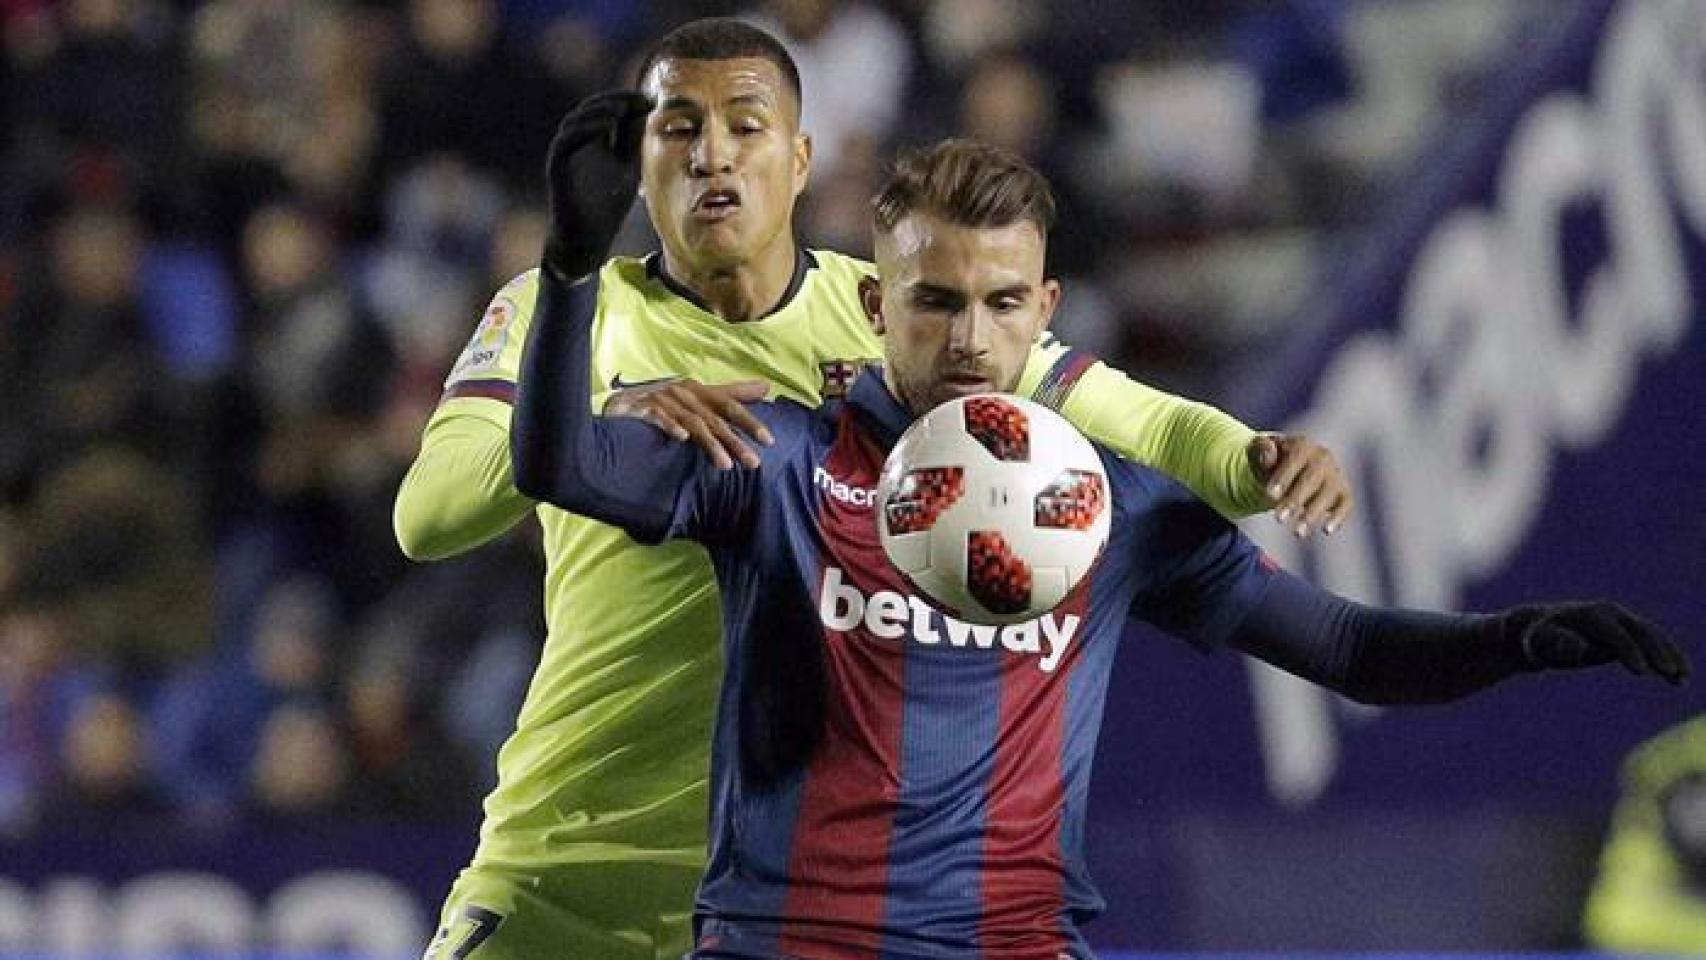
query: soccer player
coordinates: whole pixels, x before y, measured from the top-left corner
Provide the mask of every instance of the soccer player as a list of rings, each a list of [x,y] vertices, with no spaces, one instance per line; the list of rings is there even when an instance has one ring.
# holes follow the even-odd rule
[[[707,785],[714,704],[722,665],[717,594],[705,550],[685,542],[644,549],[618,529],[539,504],[513,487],[508,432],[521,355],[539,280],[531,271],[500,290],[453,372],[395,506],[398,540],[414,559],[445,557],[484,543],[537,509],[545,534],[548,639],[514,732],[502,749],[477,853],[447,899],[439,940],[440,955],[629,957],[678,956],[689,946],[688,917],[706,852]],[[769,393],[809,405],[842,396],[864,366],[883,355],[858,294],[872,266],[833,252],[800,248],[792,233],[792,208],[807,179],[811,146],[798,127],[800,92],[793,64],[774,38],[738,20],[692,22],[661,40],[641,72],[655,108],[637,128],[643,195],[663,250],[646,258],[610,260],[592,338],[598,409],[642,413],[678,437],[696,439],[716,464],[754,463],[766,431],[739,402]],[[1228,515],[1243,515],[1277,502],[1279,519],[1318,532],[1345,517],[1351,496],[1327,452],[1304,438],[1259,436],[1217,411],[1145,388],[1083,354],[1046,340],[1029,352],[1019,387],[1121,452],[1172,473]],[[622,180],[591,179],[555,202],[583,206],[590,224],[602,203],[629,209],[632,194],[605,195]],[[553,238],[554,257],[577,260],[608,249],[609,237],[565,229]],[[615,102],[589,101],[567,125],[606,123]],[[676,377],[737,384],[719,390]]]
[[[592,415],[592,335],[605,309],[602,290],[622,281],[620,264],[598,269],[598,249],[565,260],[547,245],[511,435],[517,487],[532,497],[621,526],[642,543],[689,537],[709,547],[723,600],[726,665],[713,751],[711,857],[697,903],[699,958],[1082,958],[1090,955],[1078,926],[1101,909],[1082,852],[1087,781],[1112,660],[1128,610],[1204,647],[1231,646],[1365,702],[1449,701],[1521,672],[1614,663],[1679,684],[1688,670],[1683,653],[1646,623],[1612,603],[1531,604],[1493,615],[1454,615],[1370,608],[1330,595],[1278,569],[1212,509],[1165,476],[1099,447],[1111,487],[1112,533],[1098,568],[1055,610],[1031,622],[998,628],[959,622],[913,594],[880,549],[872,494],[890,447],[916,416],[955,395],[1013,389],[1061,291],[1043,272],[1053,201],[1044,179],[1014,155],[963,140],[905,156],[875,204],[877,277],[862,284],[864,305],[885,337],[885,362],[857,380],[846,398],[814,408],[788,400],[753,407],[774,441],[756,467],[720,471],[704,452],[637,420]],[[597,204],[553,204],[552,236],[609,237],[635,179],[631,130],[647,116],[646,98],[619,93],[602,100],[604,123],[564,127],[547,164],[554,198],[599,186]]]
[[[1589,946],[1610,953],[1706,956],[1706,716],[1697,716],[1653,737],[1632,752],[1623,766],[1623,791],[1602,851],[1599,874],[1587,900],[1583,929]]]

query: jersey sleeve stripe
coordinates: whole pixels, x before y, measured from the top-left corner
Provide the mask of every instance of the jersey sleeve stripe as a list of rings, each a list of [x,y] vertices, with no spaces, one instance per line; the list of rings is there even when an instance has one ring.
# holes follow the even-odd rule
[[[1074,387],[1082,377],[1097,361],[1097,356],[1087,351],[1072,347],[1055,362],[1033,392],[1033,399],[1056,411],[1061,410]]]
[[[514,403],[516,384],[511,381],[498,379],[463,380],[451,385],[444,393],[442,400],[466,397],[487,398],[510,404]]]

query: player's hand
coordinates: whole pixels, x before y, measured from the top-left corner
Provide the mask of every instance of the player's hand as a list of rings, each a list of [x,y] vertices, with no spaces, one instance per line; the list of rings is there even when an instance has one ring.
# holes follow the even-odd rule
[[[1656,626],[1615,603],[1600,601],[1525,605],[1514,608],[1504,614],[1507,636],[1518,642],[1528,662],[1537,669],[1573,669],[1617,662],[1636,675],[1656,675],[1674,686],[1683,684],[1691,670],[1687,655]]]
[[[542,265],[570,283],[590,275],[602,264],[635,198],[639,177],[639,146],[651,100],[628,89],[597,93],[581,101],[565,115],[551,143],[547,161],[547,181],[549,196],[549,224]]]
[[[731,469],[736,461],[752,469],[760,464],[759,453],[745,440],[749,437],[767,446],[775,442],[768,428],[743,404],[764,399],[770,386],[760,379],[710,386],[685,378],[618,390],[607,402],[604,413],[610,416],[637,416],[652,422],[676,439],[695,442],[719,469]]]
[[[1317,530],[1332,534],[1348,519],[1354,508],[1355,498],[1331,451],[1303,434],[1261,433],[1251,440],[1246,451],[1251,468],[1269,499],[1275,519],[1302,539]]]

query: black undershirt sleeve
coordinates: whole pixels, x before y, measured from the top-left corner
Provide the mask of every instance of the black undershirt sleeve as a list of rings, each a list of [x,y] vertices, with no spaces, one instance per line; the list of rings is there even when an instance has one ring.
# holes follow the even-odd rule
[[[1371,607],[1333,595],[1289,573],[1279,572],[1261,598],[1226,642],[1277,667],[1330,688],[1360,702],[1375,704],[1442,703],[1460,698],[1514,675],[1532,670],[1517,641],[1508,637],[1504,618],[1498,615],[1451,614]]]

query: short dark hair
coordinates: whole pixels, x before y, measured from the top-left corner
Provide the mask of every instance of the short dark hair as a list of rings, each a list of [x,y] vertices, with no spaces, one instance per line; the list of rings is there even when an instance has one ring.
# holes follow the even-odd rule
[[[903,152],[872,202],[876,230],[889,234],[903,218],[914,212],[927,213],[959,225],[973,227],[998,227],[1029,220],[1046,237],[1056,221],[1056,205],[1053,192],[1044,176],[1020,156],[1005,149],[969,139],[954,138]]]
[[[726,16],[693,20],[676,28],[655,42],[640,61],[635,80],[636,86],[641,85],[654,66],[661,61],[671,59],[700,60],[720,60],[750,57],[769,60],[774,63],[785,79],[798,104],[802,103],[803,90],[797,66],[785,47],[776,37],[746,21]]]

